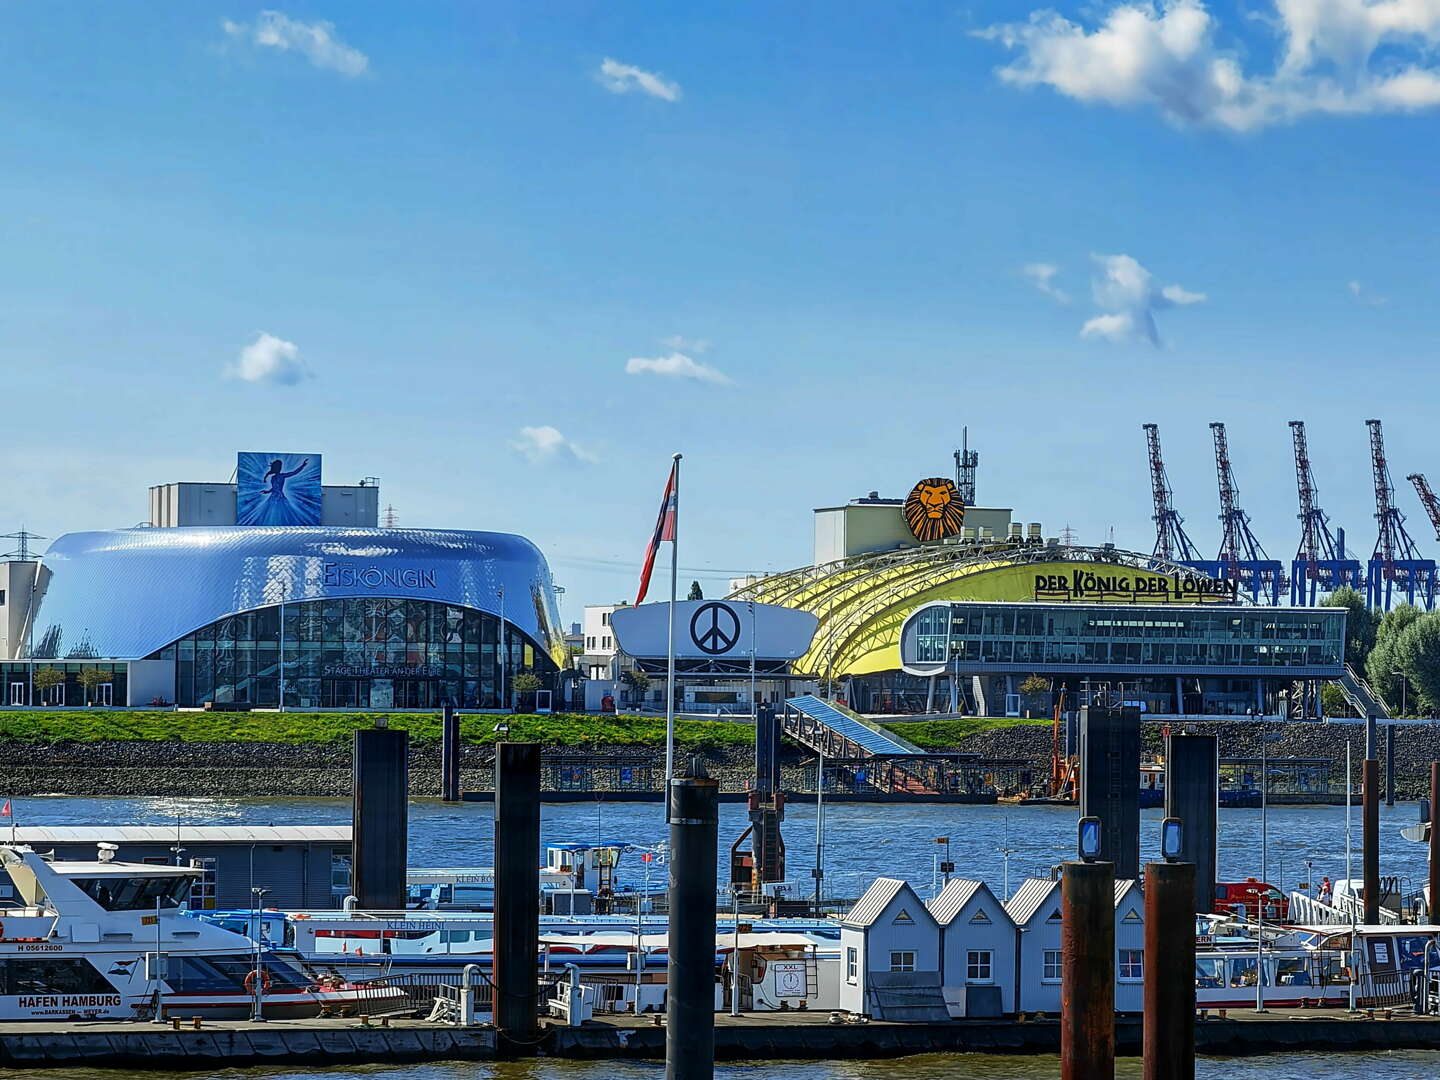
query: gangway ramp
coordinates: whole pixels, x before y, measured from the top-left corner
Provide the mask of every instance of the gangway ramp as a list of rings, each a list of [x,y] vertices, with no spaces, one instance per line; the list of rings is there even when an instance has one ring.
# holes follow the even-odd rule
[[[927,752],[892,733],[866,723],[832,704],[811,694],[786,700],[786,714],[783,726],[786,733],[808,747],[834,757],[870,757],[896,755],[925,756]]]

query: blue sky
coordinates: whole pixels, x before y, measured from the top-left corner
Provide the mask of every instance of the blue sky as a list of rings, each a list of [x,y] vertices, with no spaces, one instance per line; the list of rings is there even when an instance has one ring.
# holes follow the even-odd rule
[[[542,546],[566,591],[565,610],[629,596],[672,451],[685,452],[681,565],[713,594],[732,572],[788,568],[809,561],[812,508],[947,472],[964,423],[981,455],[980,502],[1015,507],[1018,517],[1147,551],[1153,540],[1141,423],[1159,422],[1180,509],[1202,550],[1219,542],[1208,421],[1226,421],[1243,502],[1271,555],[1289,559],[1298,537],[1287,419],[1307,419],[1322,503],[1359,550],[1374,544],[1365,418],[1384,418],[1393,467],[1416,539],[1437,548],[1404,474],[1440,468],[1433,438],[1439,80],[1429,67],[1440,24],[1422,0],[1060,5],[1048,16],[1016,3],[784,4],[290,4],[277,10],[188,2],[0,5],[0,356],[7,398],[3,524],[48,534],[139,522],[149,483],[227,478],[237,449],[322,451],[330,483],[378,475],[403,524],[521,531]]]

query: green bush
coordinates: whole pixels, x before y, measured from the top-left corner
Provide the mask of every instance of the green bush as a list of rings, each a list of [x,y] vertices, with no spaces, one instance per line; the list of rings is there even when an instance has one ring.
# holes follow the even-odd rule
[[[902,722],[890,721],[887,726],[897,734],[923,749],[930,750],[946,749],[957,746],[967,738],[983,732],[1019,726],[1049,726],[1052,722],[1051,718],[1002,718],[967,717],[958,719]]]
[[[354,729],[372,726],[378,716],[385,716],[391,728],[408,730],[416,743],[435,743],[441,738],[439,713],[376,714],[372,713],[111,711],[51,709],[27,710],[0,710],[0,740],[29,742],[96,741],[267,742],[291,744],[350,743]],[[611,745],[643,747],[664,746],[664,718],[623,715],[533,715],[461,714],[461,730],[464,741],[480,743],[505,739],[571,746]],[[677,743],[695,749],[753,746],[753,729],[747,724],[718,721],[676,720]],[[503,721],[510,726],[507,734],[493,729]]]

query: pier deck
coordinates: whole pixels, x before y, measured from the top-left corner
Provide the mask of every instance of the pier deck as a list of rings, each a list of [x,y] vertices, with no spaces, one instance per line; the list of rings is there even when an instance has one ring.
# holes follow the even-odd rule
[[[353,1018],[298,1021],[211,1021],[200,1029],[125,1022],[25,1022],[0,1024],[0,1068],[74,1067],[208,1068],[217,1066],[367,1063],[494,1059],[496,1035],[491,1027],[458,1028],[407,1019],[366,1026]],[[831,1025],[828,1011],[716,1015],[717,1060],[882,1058],[927,1053],[1058,1054],[1060,1026],[1055,1019],[958,1021],[932,1024],[881,1023]],[[1334,1052],[1440,1048],[1440,1019],[1399,1014],[1389,1020],[1335,1010],[1273,1010],[1265,1015],[1234,1009],[1227,1020],[1212,1019],[1196,1023],[1197,1050],[1202,1054],[1236,1056],[1305,1050]],[[663,1057],[665,1029],[648,1020],[607,1017],[578,1028],[550,1027],[538,1051],[551,1056],[586,1059]],[[1139,1016],[1117,1019],[1117,1050],[1124,1056],[1138,1056],[1142,1046]]]

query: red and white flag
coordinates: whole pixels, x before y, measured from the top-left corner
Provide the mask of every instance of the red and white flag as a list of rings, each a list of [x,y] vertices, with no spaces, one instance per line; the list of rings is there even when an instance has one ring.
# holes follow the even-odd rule
[[[646,551],[635,606],[642,604],[647,594],[656,556],[661,543],[676,540],[676,526],[677,494],[676,490],[678,461],[672,465],[665,489],[660,510],[652,537]]]
[[[7,799],[1,807],[0,805],[0,817],[12,817],[12,807],[11,800]]]

